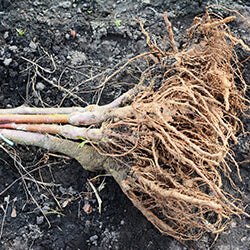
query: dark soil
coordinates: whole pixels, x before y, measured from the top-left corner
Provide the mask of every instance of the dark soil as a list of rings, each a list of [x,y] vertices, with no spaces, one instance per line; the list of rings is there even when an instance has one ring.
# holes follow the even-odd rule
[[[164,36],[165,28],[161,13],[168,11],[170,20],[173,24],[177,41],[183,36],[185,29],[191,25],[194,16],[203,12],[209,1],[142,0],[138,1],[130,0],[112,1],[90,0],[60,1],[0,0],[0,108],[11,108],[24,104],[30,106],[83,106],[94,103],[104,104],[110,102],[132,86],[124,83],[132,81],[127,71],[119,75],[115,82],[98,91],[92,90],[102,82],[104,76],[110,73],[109,69],[115,69],[123,62],[147,50],[145,39],[134,19],[141,18],[146,29],[157,38]],[[9,149],[9,154],[1,148],[0,167],[0,202],[1,206],[0,217],[2,232],[0,249],[147,249],[209,249],[215,236],[206,235],[198,242],[184,246],[172,238],[161,234],[129,201],[112,178],[100,176],[95,183],[96,188],[104,181],[106,186],[99,193],[103,202],[101,214],[99,214],[97,201],[87,180],[104,173],[91,173],[86,171],[75,161],[61,156],[53,155],[41,149],[16,145],[12,148],[2,143],[0,146]],[[250,239],[247,233],[250,225],[244,217],[242,219],[234,218],[226,234],[221,234],[212,249],[250,249]],[[249,197],[250,185],[248,164],[241,164],[242,184],[238,179],[236,174],[232,174],[236,183],[244,194]],[[249,136],[239,136],[239,145],[235,147],[235,153],[238,160],[243,162],[249,155]],[[238,19],[230,25],[234,32],[250,46],[249,28],[242,20]],[[250,9],[248,1],[210,1],[210,3],[218,2],[237,10],[250,19]],[[30,171],[35,168],[40,168],[31,175],[41,182],[60,185],[43,185],[20,177],[20,173],[25,174],[24,170]],[[80,98],[68,94],[64,90],[54,86],[59,85],[77,94]],[[239,48],[239,59],[245,59],[249,54]],[[86,203],[92,207],[92,212],[86,213],[83,208]],[[245,65],[245,78],[249,81],[249,65]],[[141,70],[139,66],[131,69],[136,77]],[[249,131],[249,120],[242,118],[247,130]],[[82,82],[98,74],[101,75],[89,82]],[[46,213],[50,226],[38,207]],[[228,16],[226,11],[221,9],[216,12]],[[9,155],[16,155],[19,165],[14,160]],[[225,179],[226,188],[230,186]]]

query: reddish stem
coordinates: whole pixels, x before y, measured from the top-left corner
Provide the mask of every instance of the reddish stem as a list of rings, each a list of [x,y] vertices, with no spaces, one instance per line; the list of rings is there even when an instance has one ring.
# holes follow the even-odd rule
[[[4,114],[0,115],[0,123],[8,123],[12,122],[19,123],[68,123],[69,121],[68,122],[69,115],[65,114],[39,115],[28,115],[10,114]]]

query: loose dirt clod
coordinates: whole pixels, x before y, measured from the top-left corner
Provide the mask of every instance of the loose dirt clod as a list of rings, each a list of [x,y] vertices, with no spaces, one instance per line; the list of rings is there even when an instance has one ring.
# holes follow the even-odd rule
[[[240,66],[234,48],[238,44],[250,52],[249,47],[232,35],[226,24],[237,17],[231,16],[223,19],[208,13],[208,7],[205,16],[194,18],[194,25],[188,29],[181,48],[177,48],[170,23],[165,12],[164,17],[167,27],[171,51],[164,51],[152,41],[139,20],[142,30],[146,37],[150,52],[145,55],[145,59],[148,63],[148,68],[142,75],[138,86],[115,105],[105,107],[91,107],[84,111],[68,113],[46,114],[46,109],[40,114],[35,108],[21,114],[19,110],[12,110],[10,115],[5,109],[0,116],[0,133],[5,137],[17,143],[38,146],[66,154],[77,159],[86,170],[104,169],[113,176],[133,203],[162,233],[170,235],[180,241],[197,240],[206,232],[217,233],[224,231],[233,215],[246,215],[240,200],[233,197],[223,190],[223,180],[225,176],[232,182],[230,175],[232,163],[238,168],[230,148],[233,143],[237,143],[236,133],[243,127],[238,116],[246,110],[244,95],[246,87],[240,71]],[[81,128],[84,133],[81,137],[85,137],[92,147],[85,145],[79,149],[78,143],[44,134],[10,130],[15,129],[55,133],[71,139],[80,138],[69,130],[63,135],[62,125],[31,125],[22,123],[70,123],[76,126],[91,125],[86,128]],[[118,107],[127,103],[130,105],[123,107]]]

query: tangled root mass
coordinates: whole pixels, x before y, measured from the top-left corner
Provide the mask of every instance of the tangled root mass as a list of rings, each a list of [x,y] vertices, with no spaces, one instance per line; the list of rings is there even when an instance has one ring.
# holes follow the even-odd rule
[[[168,37],[173,49],[169,52],[162,51],[156,44],[151,42],[149,35],[140,23],[144,33],[147,37],[147,42],[151,52],[151,57],[146,57],[150,67],[144,72],[140,84],[141,91],[132,102],[133,113],[122,119],[116,118],[105,128],[105,145],[98,150],[106,150],[107,154],[117,157],[123,161],[123,167],[128,169],[129,174],[121,184],[122,189],[132,201],[153,224],[162,232],[172,236],[181,241],[199,239],[204,232],[218,233],[225,230],[226,226],[232,215],[240,215],[244,213],[240,201],[223,191],[223,181],[222,176],[227,176],[231,180],[229,176],[231,161],[238,167],[233,158],[230,149],[232,142],[237,142],[236,134],[242,126],[237,116],[245,110],[243,95],[246,88],[239,69],[239,63],[233,46],[240,43],[245,49],[250,50],[242,41],[232,36],[226,24],[234,19],[234,15],[226,18],[212,17],[208,12],[201,18],[195,18],[193,26],[187,31],[185,45],[182,50],[178,51],[168,19],[164,16],[165,21],[168,26]],[[234,81],[237,77],[240,83]]]

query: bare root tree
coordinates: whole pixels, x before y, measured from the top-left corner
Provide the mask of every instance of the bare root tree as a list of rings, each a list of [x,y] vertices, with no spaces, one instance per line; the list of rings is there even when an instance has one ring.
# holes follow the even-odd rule
[[[193,26],[187,31],[183,40],[185,43],[180,51],[175,41],[170,23],[165,12],[163,17],[167,26],[167,37],[172,49],[164,51],[152,41],[140,21],[141,28],[147,39],[149,52],[135,58],[143,57],[149,66],[141,76],[139,84],[106,106],[96,106],[64,108],[31,108],[22,106],[17,108],[0,110],[0,132],[2,137],[19,144],[37,146],[73,157],[86,169],[92,171],[103,169],[114,177],[123,191],[133,203],[162,233],[170,235],[181,241],[199,239],[204,232],[218,233],[224,231],[232,216],[245,214],[241,202],[223,190],[223,175],[230,179],[232,162],[240,172],[231,152],[232,142],[237,143],[236,133],[243,128],[238,116],[245,111],[247,101],[244,97],[246,86],[241,73],[234,46],[240,44],[245,50],[250,51],[249,47],[230,33],[227,23],[235,19],[235,15],[223,19],[209,15],[208,8],[204,16],[195,18]],[[85,138],[84,145],[79,147],[79,138]],[[131,59],[124,68],[135,59]],[[110,78],[114,77],[118,70]]]

